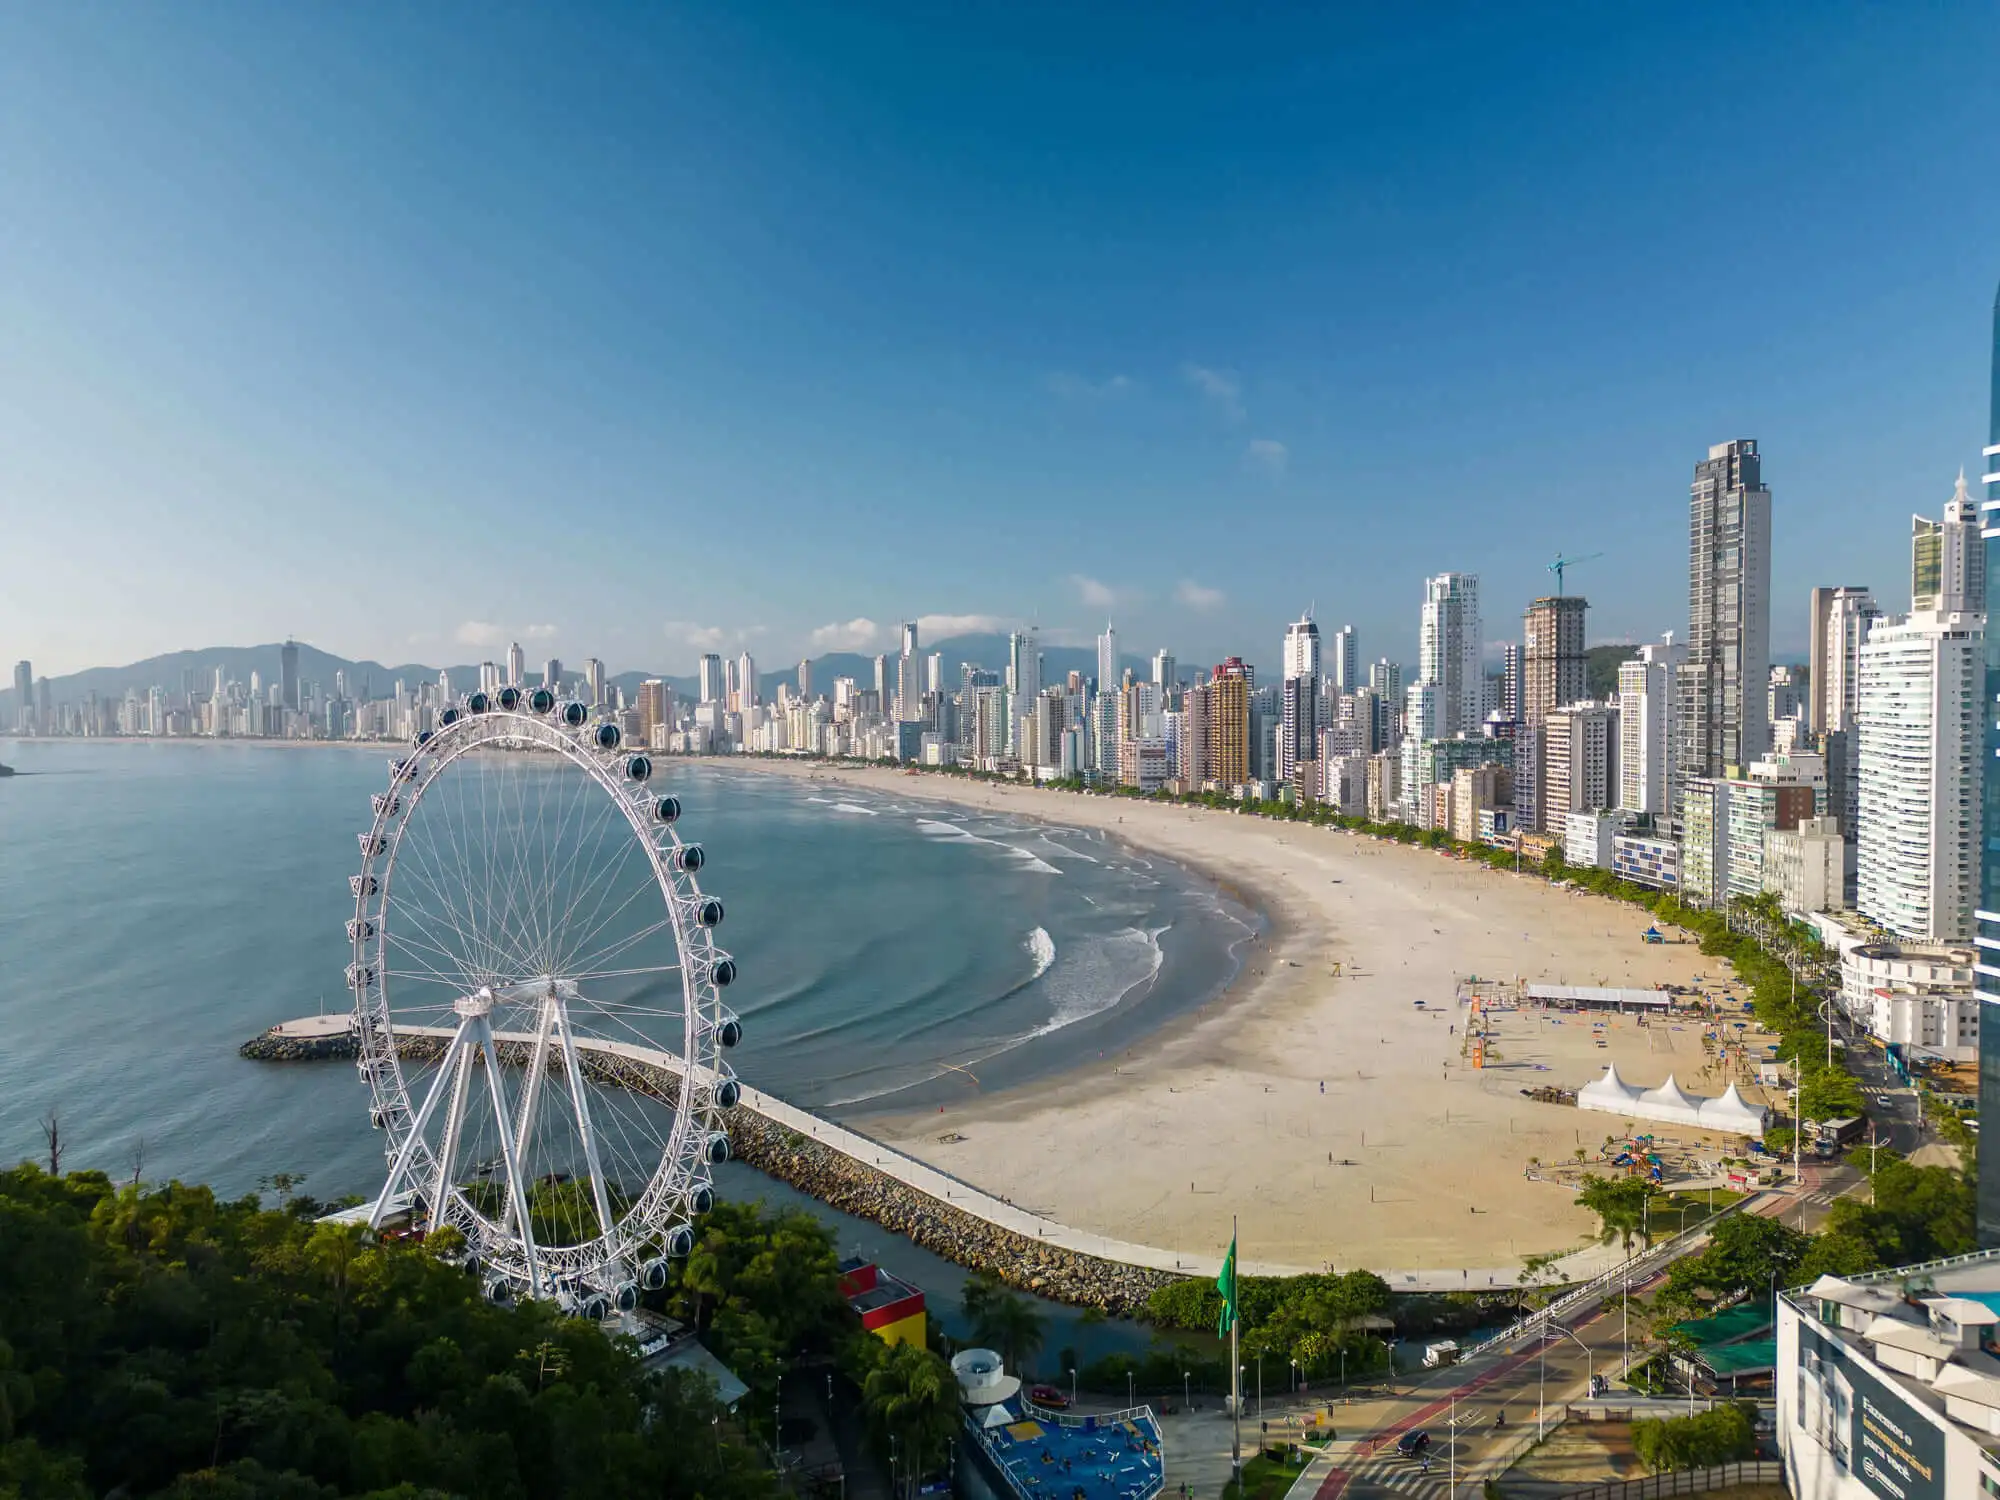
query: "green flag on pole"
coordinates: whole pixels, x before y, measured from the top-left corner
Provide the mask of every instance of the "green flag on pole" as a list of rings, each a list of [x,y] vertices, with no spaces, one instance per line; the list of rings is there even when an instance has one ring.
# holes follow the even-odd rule
[[[1233,1237],[1216,1283],[1222,1302],[1217,1331],[1219,1337],[1229,1333],[1238,1317],[1237,1305],[1236,1241]]]

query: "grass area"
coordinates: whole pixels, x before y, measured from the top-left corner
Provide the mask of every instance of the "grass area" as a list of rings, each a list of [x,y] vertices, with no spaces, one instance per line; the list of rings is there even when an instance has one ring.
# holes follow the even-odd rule
[[[1715,1189],[1712,1196],[1708,1190],[1667,1193],[1653,1199],[1649,1211],[1650,1228],[1656,1242],[1700,1223],[1726,1207],[1741,1200],[1746,1195],[1723,1189]]]
[[[1245,1460],[1241,1493],[1234,1479],[1225,1483],[1222,1490],[1222,1500],[1281,1500],[1295,1481],[1303,1466],[1278,1461],[1259,1453]]]

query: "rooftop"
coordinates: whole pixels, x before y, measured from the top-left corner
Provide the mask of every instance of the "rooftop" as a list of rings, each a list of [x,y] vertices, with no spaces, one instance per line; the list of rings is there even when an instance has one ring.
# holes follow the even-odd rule
[[[1061,1422],[1026,1416],[985,1429],[989,1451],[1006,1473],[1017,1493],[1040,1500],[1140,1500],[1159,1491],[1164,1480],[1163,1458],[1157,1421],[1147,1408],[1136,1413],[1101,1420],[1089,1417]],[[1014,1417],[1012,1406],[991,1409]]]
[[[1996,1358],[1996,1332],[2000,1332],[2000,1249],[1850,1278],[1824,1275],[1810,1287],[1785,1293],[1786,1302],[1816,1319],[1838,1340],[1871,1359],[1912,1403],[1939,1414],[1989,1453],[2000,1457],[2000,1436],[1988,1430],[2000,1408],[2000,1358]]]

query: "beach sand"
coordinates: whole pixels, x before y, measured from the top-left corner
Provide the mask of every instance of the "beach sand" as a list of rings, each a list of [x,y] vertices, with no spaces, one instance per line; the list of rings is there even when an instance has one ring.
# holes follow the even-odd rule
[[[857,1120],[862,1129],[981,1188],[1080,1228],[1210,1257],[1228,1241],[1234,1215],[1246,1264],[1420,1269],[1501,1267],[1579,1246],[1595,1226],[1564,1184],[1528,1180],[1528,1163],[1565,1161],[1619,1129],[1616,1118],[1523,1098],[1528,1086],[1579,1087],[1615,1060],[1627,1081],[1652,1086],[1673,1072],[1692,1093],[1720,1093],[1721,1079],[1705,1074],[1700,1022],[1554,1016],[1528,1009],[1501,1015],[1487,1068],[1473,1069],[1462,1054],[1466,1013],[1454,996],[1465,977],[1646,987],[1697,982],[1738,994],[1724,966],[1687,941],[1645,945],[1646,913],[1625,904],[1348,832],[1203,810],[876,769],[838,769],[818,763],[744,761],[743,769],[848,782],[899,797],[934,800],[1098,830],[1207,874],[1261,910],[1271,922],[1227,995],[1118,1053],[1086,1058],[1042,1083],[985,1096],[968,1079],[964,1101],[929,1114]]]

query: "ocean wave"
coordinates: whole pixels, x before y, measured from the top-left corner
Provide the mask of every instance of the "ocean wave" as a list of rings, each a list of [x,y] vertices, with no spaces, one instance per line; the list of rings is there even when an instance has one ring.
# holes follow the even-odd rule
[[[846,802],[833,803],[834,810],[839,811],[870,816],[878,816],[878,811],[857,804]]]
[[[1003,850],[1019,859],[1025,868],[1036,873],[1061,875],[1060,869],[1035,855],[1031,849],[999,839],[979,835],[962,826],[927,818],[917,818],[913,825],[929,837],[969,843],[983,844]]]
[[[999,845],[1021,859],[1027,869],[1036,872],[1059,876],[1062,872],[1058,867],[1041,859],[1026,847],[1004,844]]]
[[[1030,982],[1044,975],[1055,961],[1056,949],[1052,939],[1046,929],[1038,926],[1024,940],[1023,945],[1035,960],[1035,969]]]

